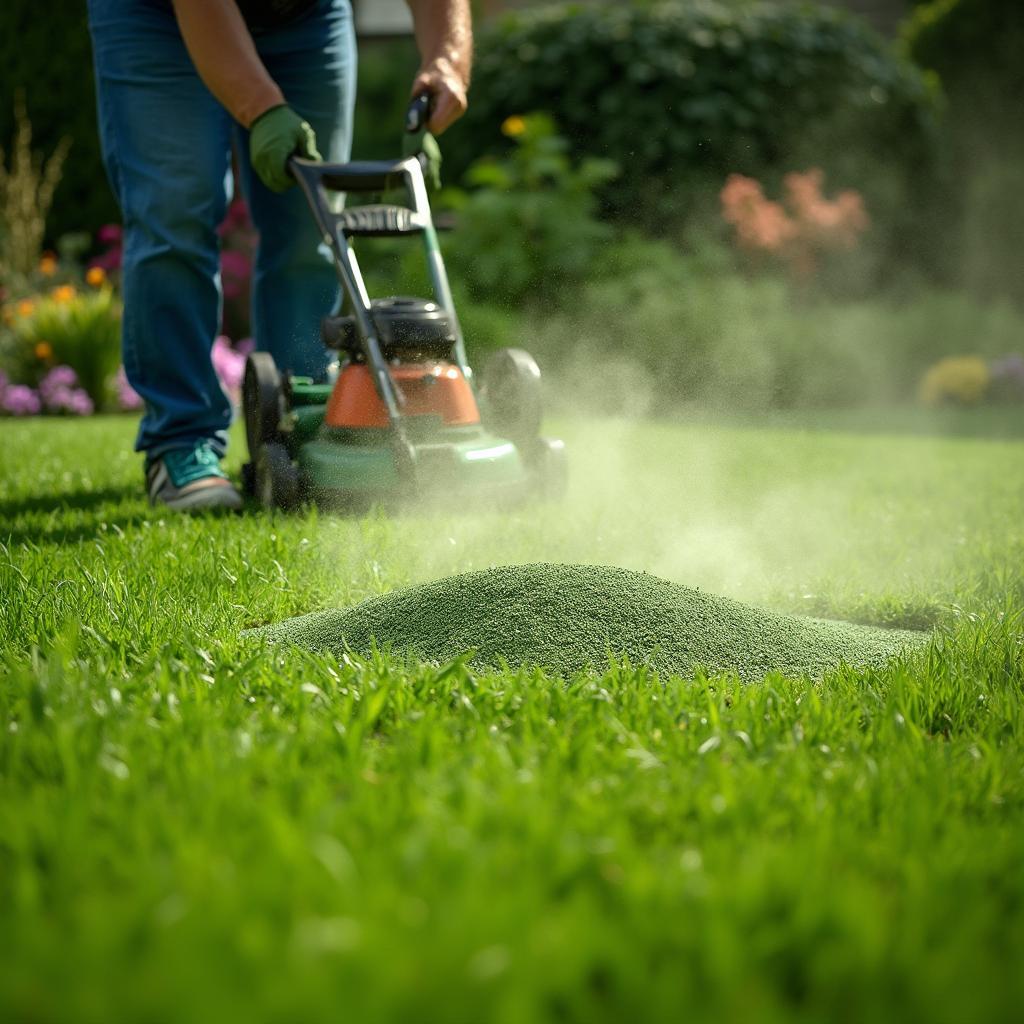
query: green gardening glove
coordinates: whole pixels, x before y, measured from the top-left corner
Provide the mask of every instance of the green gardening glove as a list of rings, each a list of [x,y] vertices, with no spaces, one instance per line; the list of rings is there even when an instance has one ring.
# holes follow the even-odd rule
[[[311,126],[287,105],[282,104],[265,111],[250,125],[250,157],[253,168],[263,183],[274,192],[282,192],[295,182],[286,167],[289,158],[295,154],[310,159],[319,161],[321,157],[317,149],[315,134]]]
[[[428,190],[434,191],[439,190],[441,186],[440,171],[442,159],[439,146],[434,136],[424,128],[414,132],[404,132],[403,137],[403,156],[407,158],[411,156],[418,157],[424,172],[424,176]]]

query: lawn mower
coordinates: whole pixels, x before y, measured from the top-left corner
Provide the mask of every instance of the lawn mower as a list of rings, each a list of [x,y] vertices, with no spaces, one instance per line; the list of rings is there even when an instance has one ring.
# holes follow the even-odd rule
[[[567,473],[564,443],[541,435],[541,380],[536,361],[523,349],[500,349],[491,356],[477,382],[468,361],[431,215],[420,158],[331,164],[292,157],[289,164],[333,259],[344,297],[339,311],[321,321],[321,342],[337,355],[328,383],[286,373],[265,351],[250,354],[244,370],[242,400],[250,461],[243,469],[243,488],[267,508],[289,509],[309,498],[321,503],[361,506],[434,496],[460,504],[470,496],[504,504],[534,497],[556,499],[564,490]],[[433,299],[395,296],[371,300],[352,246],[353,239],[420,236],[425,248]],[[409,109],[406,128],[416,132],[427,122],[429,98],[418,97]],[[408,205],[385,204],[375,200],[399,192]],[[341,193],[347,200],[343,209],[334,201]],[[372,201],[351,206],[351,197]]]

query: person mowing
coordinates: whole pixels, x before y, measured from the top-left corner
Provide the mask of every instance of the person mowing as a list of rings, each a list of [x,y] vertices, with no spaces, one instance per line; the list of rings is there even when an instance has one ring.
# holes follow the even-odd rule
[[[339,299],[338,283],[315,226],[285,167],[291,154],[339,163],[349,160],[355,92],[356,53],[350,0],[87,0],[93,48],[101,144],[106,171],[124,218],[122,354],[128,380],[146,403],[135,447],[145,453],[145,479],[150,502],[176,509],[240,508],[242,499],[221,468],[232,411],[211,363],[211,351],[221,316],[218,227],[224,217],[231,191],[231,151],[235,152],[243,191],[260,238],[252,284],[252,322],[256,345],[293,373],[322,379],[328,355],[316,341],[320,318],[335,310]],[[469,0],[409,0],[421,62],[410,95],[431,94],[430,132],[440,133],[466,110],[472,43]]]

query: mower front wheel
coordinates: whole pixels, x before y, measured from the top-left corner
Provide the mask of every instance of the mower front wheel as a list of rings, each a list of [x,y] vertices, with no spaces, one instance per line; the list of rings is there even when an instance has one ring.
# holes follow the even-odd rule
[[[284,446],[278,442],[271,441],[262,445],[255,458],[254,467],[254,487],[256,496],[265,509],[292,510],[298,505],[300,497],[300,486],[299,475]]]
[[[280,374],[272,356],[265,352],[253,352],[246,360],[242,385],[242,404],[250,459],[255,463],[259,449],[267,442],[277,441],[279,434],[279,426],[284,413],[284,391]]]

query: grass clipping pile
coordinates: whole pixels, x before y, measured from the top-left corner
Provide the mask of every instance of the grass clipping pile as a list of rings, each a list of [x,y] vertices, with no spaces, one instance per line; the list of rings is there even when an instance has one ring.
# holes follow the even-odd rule
[[[535,564],[499,567],[449,577],[368,600],[352,608],[318,612],[248,631],[247,635],[341,655],[347,650],[367,654],[374,646],[439,664],[475,650],[471,663],[479,667],[536,666],[566,677],[581,671],[607,668],[610,656],[649,666],[662,674],[689,675],[698,665],[711,672],[734,671],[744,678],[757,678],[772,670],[816,676],[842,662],[857,666],[878,665],[897,653],[925,642],[923,634],[771,613],[647,575],[616,568],[582,565]]]

